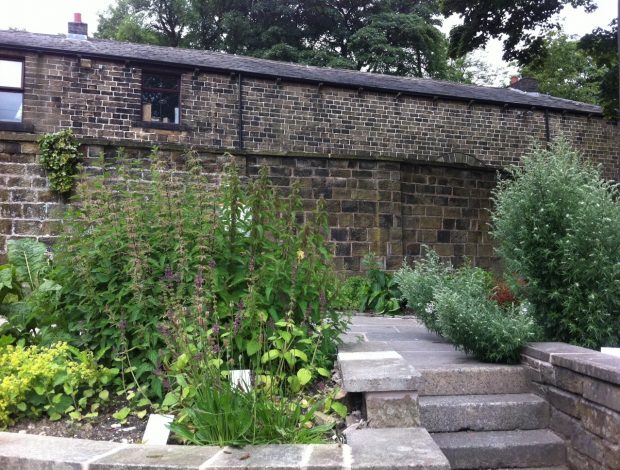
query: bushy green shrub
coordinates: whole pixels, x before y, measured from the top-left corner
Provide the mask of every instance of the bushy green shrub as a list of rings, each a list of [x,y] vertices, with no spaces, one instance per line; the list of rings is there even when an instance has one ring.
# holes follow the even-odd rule
[[[395,273],[395,278],[406,301],[407,305],[429,330],[442,335],[435,308],[432,305],[435,291],[449,281],[453,270],[450,264],[441,262],[439,256],[432,250],[428,250],[425,256],[418,260],[413,267],[405,263],[399,271]]]
[[[293,188],[289,196],[282,198],[271,184],[264,168],[259,178],[243,186],[231,158],[221,184],[217,189],[201,171],[200,162],[194,153],[187,154],[188,173],[174,172],[156,150],[148,158],[157,163],[149,169],[118,168],[116,177],[106,171],[99,177],[85,178],[77,188],[80,204],[69,213],[64,224],[66,231],[57,246],[54,277],[63,288],[54,318],[59,334],[79,347],[91,349],[108,365],[118,365],[124,377],[136,381],[150,397],[164,397],[167,384],[162,368],[183,353],[167,347],[164,337],[178,331],[181,325],[197,338],[208,330],[209,337],[194,354],[207,354],[206,347],[224,350],[226,368],[244,368],[262,354],[269,353],[262,365],[265,370],[281,355],[285,360],[288,378],[303,369],[302,378],[330,368],[339,333],[345,328],[346,318],[331,310],[328,286],[334,284],[330,251],[325,242],[327,218],[320,200],[315,214],[305,214],[305,222],[298,222],[302,207],[298,188]]]
[[[358,311],[363,298],[367,283],[367,279],[362,276],[351,276],[342,281],[338,281],[335,288],[336,294],[332,304],[333,308],[346,312],[351,312]]]
[[[52,190],[62,194],[70,193],[75,185],[75,178],[79,172],[77,167],[80,159],[79,149],[79,145],[70,128],[59,132],[44,135],[38,141],[41,154],[40,158],[40,162],[42,166],[46,171],[49,181],[49,185]]]
[[[582,160],[581,156],[562,138],[554,142],[548,150],[535,148],[523,158],[523,166],[511,168],[510,177],[500,182],[494,193],[493,235],[508,269],[523,277],[527,296],[534,306],[534,315],[549,340],[557,340],[594,348],[604,345],[616,345],[620,343],[620,208],[618,187],[603,180],[596,169]]]
[[[532,318],[529,314],[527,303],[507,305],[503,307],[491,299],[492,277],[480,268],[464,267],[456,271],[449,285],[444,285],[435,290],[433,301],[430,308],[436,312],[439,330],[459,348],[485,362],[500,362],[515,363],[519,361],[521,348],[528,342],[535,340],[537,336],[537,329]]]
[[[109,393],[105,388],[119,371],[98,366],[91,353],[78,351],[64,343],[59,343],[47,348],[35,346],[25,347],[20,345],[0,347],[0,429],[25,416],[32,417],[46,413],[51,420],[57,420],[66,415],[74,419],[96,416],[100,403],[108,400]]]
[[[449,264],[443,263],[434,251],[430,250],[412,267],[405,264],[396,275],[399,284],[408,303],[422,323],[430,330],[445,337],[457,347],[485,362],[517,362],[521,348],[528,342],[538,338],[538,329],[529,313],[530,307],[525,303],[514,303],[506,301],[516,299],[504,292],[499,297],[492,274],[484,270],[466,265],[456,270]],[[501,289],[509,289],[503,283]]]

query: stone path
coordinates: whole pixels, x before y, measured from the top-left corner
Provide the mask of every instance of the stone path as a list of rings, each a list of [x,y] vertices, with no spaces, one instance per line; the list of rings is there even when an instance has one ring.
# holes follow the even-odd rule
[[[400,318],[355,316],[339,350],[338,358],[345,391],[362,393],[368,425],[377,437],[388,430],[397,436],[418,428],[418,436],[428,432],[454,469],[525,467],[562,467],[565,463],[565,449],[563,440],[547,429],[549,422],[549,405],[545,400],[531,393],[531,382],[524,367],[520,365],[487,364],[459,351],[440,337],[427,331],[425,327],[411,317]],[[407,440],[397,440],[393,443],[397,446],[407,445]]]

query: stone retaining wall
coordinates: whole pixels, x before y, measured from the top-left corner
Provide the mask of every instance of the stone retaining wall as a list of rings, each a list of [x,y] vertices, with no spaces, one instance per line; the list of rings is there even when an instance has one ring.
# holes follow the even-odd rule
[[[525,348],[522,358],[537,393],[546,399],[551,405],[550,428],[565,439],[567,450],[567,457],[570,468],[581,470],[620,470],[620,358],[604,354],[588,349],[560,343],[534,343]]]
[[[337,270],[345,272],[360,272],[362,258],[371,251],[376,254],[382,267],[391,270],[400,268],[404,256],[420,256],[422,243],[431,246],[442,256],[458,265],[465,255],[478,266],[493,267],[495,261],[487,227],[491,190],[495,185],[496,169],[480,166],[463,156],[445,164],[435,164],[338,157],[293,155],[281,156],[245,151],[234,151],[241,173],[255,178],[261,165],[267,165],[273,183],[283,192],[287,192],[293,183],[299,183],[305,210],[313,210],[319,197],[325,198],[329,218],[330,234]],[[46,175],[38,163],[37,134],[0,132],[0,259],[6,251],[6,240],[17,237],[33,237],[50,244],[59,231],[60,215],[67,201],[48,190]],[[120,147],[124,148],[128,159],[143,159],[150,151],[149,143],[122,142],[88,139],[81,139],[85,166],[94,171],[100,154],[113,159]],[[204,170],[216,183],[223,169],[222,152],[194,146],[202,160]],[[169,145],[159,147],[174,161],[173,171],[183,171],[183,145]]]

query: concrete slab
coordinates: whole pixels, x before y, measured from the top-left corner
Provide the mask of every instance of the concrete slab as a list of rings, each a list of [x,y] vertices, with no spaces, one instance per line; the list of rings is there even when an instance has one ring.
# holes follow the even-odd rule
[[[123,450],[97,460],[90,464],[89,470],[124,470],[129,468],[133,470],[175,470],[198,469],[200,465],[218,453],[220,449],[216,447],[205,447],[166,445],[153,445],[149,446],[139,445],[131,445]]]
[[[536,359],[549,362],[552,355],[559,354],[588,354],[594,352],[593,350],[560,342],[538,342],[529,344],[523,349],[523,354],[527,355]]]
[[[352,456],[352,462],[351,469],[374,469],[381,468],[393,470],[449,470],[450,466],[448,461],[426,430],[419,428],[364,429],[354,431],[347,435],[348,443],[351,448]]]
[[[591,350],[589,354],[553,354],[551,358],[551,364],[566,368],[584,375],[605,381],[613,384],[620,385],[620,357],[616,357]]]
[[[386,350],[384,351],[368,351],[346,352],[339,352],[337,357],[339,362],[350,361],[371,361],[380,360],[378,361],[387,360],[403,360],[402,356],[395,351],[391,350]]]
[[[344,390],[348,392],[371,392],[394,391],[411,391],[416,390],[421,386],[422,378],[419,372],[410,364],[403,360],[397,360],[396,359],[379,361],[371,360],[349,361],[339,362]]]
[[[422,384],[418,391],[421,396],[456,395],[503,394],[528,393],[530,389],[530,383],[526,371],[522,366],[490,365],[479,363],[461,367],[457,365],[446,364],[440,367],[430,368],[419,368],[423,378]]]
[[[117,443],[82,440],[23,434],[7,433],[1,432],[0,437],[0,468],[15,470],[57,470],[82,469],[82,463],[89,462],[112,452],[119,451],[127,446]]]

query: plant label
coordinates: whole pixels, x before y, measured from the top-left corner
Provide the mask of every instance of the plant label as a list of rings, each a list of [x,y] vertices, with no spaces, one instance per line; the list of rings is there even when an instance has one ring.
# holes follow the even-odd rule
[[[168,425],[173,421],[173,415],[168,415],[150,414],[145,431],[143,436],[142,443],[146,445],[166,445],[167,443],[170,432]]]

